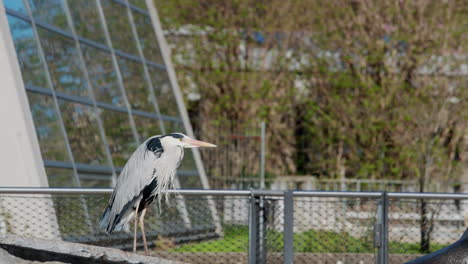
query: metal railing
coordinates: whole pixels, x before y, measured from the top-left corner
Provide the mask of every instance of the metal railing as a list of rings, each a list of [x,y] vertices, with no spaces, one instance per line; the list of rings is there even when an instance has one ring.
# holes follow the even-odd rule
[[[465,229],[465,213],[468,209],[468,194],[309,191],[245,190],[178,190],[167,192],[172,194],[172,206],[163,206],[162,212],[157,206],[148,212],[146,227],[153,255],[175,260],[193,263],[219,263],[220,258],[225,263],[389,263],[402,263],[455,242]],[[121,248],[127,250],[131,248],[132,232],[123,232],[107,235],[97,228],[97,222],[113,190],[107,188],[95,189],[55,188],[0,188],[0,232],[52,239],[56,239]]]

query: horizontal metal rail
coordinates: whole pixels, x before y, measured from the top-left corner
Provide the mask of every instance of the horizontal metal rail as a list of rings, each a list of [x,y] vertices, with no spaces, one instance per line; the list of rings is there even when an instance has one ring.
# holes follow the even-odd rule
[[[349,198],[377,198],[382,196],[382,192],[358,192],[336,191],[294,191],[293,194],[294,197],[328,197]]]
[[[0,194],[112,194],[112,188],[55,188],[15,187],[0,187]],[[165,192],[168,193],[184,195],[196,195],[200,196],[211,195],[224,195],[243,196],[247,196],[251,194],[249,190],[228,191],[222,190],[170,190]]]
[[[112,188],[52,188],[30,187],[0,187],[0,195],[3,194],[108,194],[112,193]]]
[[[52,188],[30,187],[0,187],[0,195],[5,194],[112,194],[112,188]],[[184,196],[242,196],[247,197],[251,195],[258,196],[283,197],[286,190],[212,190],[190,189],[180,189],[178,190],[169,190],[165,193],[174,194],[178,194]],[[335,191],[293,191],[293,197],[318,197],[341,198],[378,198],[382,197],[384,192],[357,192]],[[457,200],[468,199],[468,194],[448,193],[413,193],[409,192],[405,193],[401,192],[389,192],[387,194],[389,198],[394,199],[446,199]]]
[[[389,198],[402,199],[444,199],[459,200],[468,199],[468,194],[458,193],[425,193],[405,192],[389,192],[388,195]]]

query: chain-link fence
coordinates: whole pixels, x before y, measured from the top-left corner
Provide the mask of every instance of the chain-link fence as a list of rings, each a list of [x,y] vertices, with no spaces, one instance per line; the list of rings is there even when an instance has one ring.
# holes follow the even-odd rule
[[[188,263],[293,263],[349,263],[353,264],[382,263],[402,263],[426,253],[435,251],[456,241],[466,228],[464,217],[468,203],[468,195],[456,194],[436,194],[357,192],[274,191],[244,190],[232,191],[224,190],[179,190],[177,195],[173,191],[170,205],[158,206],[157,200],[146,216],[146,231],[152,255]],[[56,239],[131,250],[133,240],[132,225],[125,231],[108,235],[99,230],[98,221],[109,199],[110,189],[0,189],[0,232],[49,239]],[[138,233],[140,251],[142,247],[141,233]]]
[[[208,152],[201,152],[201,156],[208,179],[211,187],[215,189],[240,189],[261,188],[261,176],[262,158],[265,154],[262,150],[262,143],[266,140],[265,135],[261,133],[261,124],[239,124],[226,121],[217,121],[191,118],[195,136],[205,141],[212,142],[219,147]],[[272,175],[268,174],[270,178],[266,179],[268,186],[271,181]]]
[[[402,263],[414,257],[413,254],[422,255],[436,251],[453,243],[459,239],[468,226],[468,201],[464,195],[445,195],[441,194],[432,198],[429,196],[424,199],[417,197],[398,197],[389,199],[389,227],[388,231],[389,241],[389,253],[394,259],[394,263]],[[456,199],[448,199],[451,196]]]

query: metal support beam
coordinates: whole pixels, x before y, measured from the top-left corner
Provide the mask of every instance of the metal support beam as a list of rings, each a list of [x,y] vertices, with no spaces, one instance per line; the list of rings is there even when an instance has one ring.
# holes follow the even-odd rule
[[[261,181],[260,185],[260,189],[265,189],[265,151],[266,131],[266,125],[264,121],[262,121],[261,124],[261,144],[260,171],[260,177]]]
[[[388,196],[387,192],[382,192],[382,196],[378,203],[377,214],[377,218],[376,223],[374,229],[374,245],[378,250],[377,256],[376,263],[381,264],[388,264]]]
[[[284,231],[284,264],[292,264],[294,260],[293,237],[294,212],[294,208],[293,191],[289,190],[284,192]]]
[[[260,196],[256,195],[252,189],[250,195],[250,205],[249,228],[249,263],[253,263],[258,264],[266,263],[266,202],[264,196]]]
[[[248,263],[251,264],[256,264],[257,262],[257,243],[258,239],[257,234],[258,234],[257,229],[258,220],[257,204],[257,200],[253,192],[251,192],[250,199],[250,204],[249,225],[249,242]]]
[[[157,10],[152,0],[146,0],[146,3],[156,36],[157,39],[160,45],[161,53],[173,91],[179,111],[183,123],[188,136],[194,138],[194,133],[190,121],[187,110],[185,107],[183,96],[180,88],[177,82],[176,74],[173,66],[169,47],[164,37]],[[199,150],[194,147],[192,150],[194,161],[200,176],[200,181],[203,189],[210,189],[208,179],[203,164]],[[216,228],[216,233],[222,236],[222,228],[220,218],[216,206],[211,197],[207,197],[209,205]]]
[[[266,258],[267,249],[266,248],[266,241],[267,243],[266,234],[267,230],[266,229],[267,220],[266,215],[267,207],[266,209],[267,203],[267,201],[266,201],[264,196],[260,197],[257,197],[258,204],[257,202],[258,227],[257,231],[258,233],[257,238],[258,236],[257,253],[257,263],[262,264],[267,263]]]

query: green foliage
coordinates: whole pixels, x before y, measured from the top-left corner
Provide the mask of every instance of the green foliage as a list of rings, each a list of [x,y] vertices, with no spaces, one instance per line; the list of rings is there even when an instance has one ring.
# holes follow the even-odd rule
[[[420,254],[425,252],[421,252],[421,248],[420,243],[405,243],[390,241],[389,244],[389,250],[391,253],[398,254]],[[448,245],[439,244],[435,243],[431,243],[431,245],[430,252],[434,252],[448,246]]]
[[[353,237],[346,233],[338,233],[330,231],[316,230],[310,230],[302,233],[295,234],[294,239],[294,247],[297,252],[302,252],[323,253],[321,252],[338,253],[344,252],[353,253],[369,253],[373,252],[373,242],[364,238],[359,239]]]
[[[224,228],[224,235],[223,239],[208,241],[191,243],[185,244],[173,250],[179,252],[246,252],[248,249],[248,233],[249,235],[248,227],[244,226],[229,226]]]
[[[302,253],[371,253],[375,252],[371,235],[364,238],[356,238],[344,232],[340,233],[331,231],[319,230],[310,230],[303,232],[294,233],[294,251]],[[184,244],[172,250],[176,252],[248,252],[248,226],[237,226],[226,226],[224,229],[225,233],[223,239]],[[282,252],[284,249],[283,233],[272,229],[267,229],[267,250],[270,252]],[[406,243],[390,241],[389,248],[391,254],[420,254],[420,247],[419,243]],[[431,244],[431,252],[435,251],[447,246],[440,244]]]
[[[303,174],[333,177],[395,179],[427,177],[426,170],[431,172],[430,178],[442,180],[460,177],[462,169],[455,157],[464,156],[466,141],[463,136],[468,116],[467,89],[463,89],[466,78],[448,74],[444,69],[447,65],[456,70],[460,63],[456,55],[466,51],[466,38],[463,34],[466,6],[456,1],[443,2],[431,1],[396,2],[391,0],[373,1],[306,0],[302,1],[220,1],[212,0],[190,1],[186,0],[164,1],[156,0],[157,5],[165,28],[176,29],[189,24],[193,37],[169,39],[176,55],[191,58],[175,64],[182,83],[194,85],[201,98],[198,102],[189,104],[196,117],[241,125],[265,120],[268,124],[267,165],[275,174]],[[204,122],[201,126],[203,131],[210,131],[214,127]],[[458,104],[447,103],[450,98],[460,99]],[[263,37],[263,43],[254,37],[257,32]],[[303,84],[298,88],[297,81]]]

